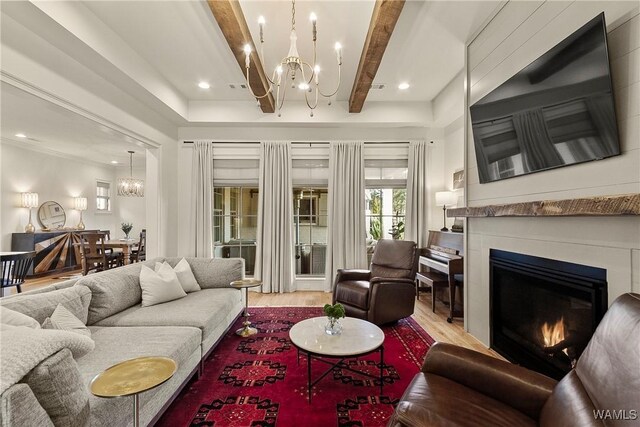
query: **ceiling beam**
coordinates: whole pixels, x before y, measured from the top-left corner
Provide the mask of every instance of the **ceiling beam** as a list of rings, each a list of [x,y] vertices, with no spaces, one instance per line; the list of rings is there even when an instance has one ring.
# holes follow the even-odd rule
[[[387,46],[391,37],[404,5],[405,0],[376,0],[366,40],[365,41],[354,83],[352,89],[349,101],[349,113],[360,113],[384,55]]]
[[[249,75],[249,84],[254,94],[258,96],[264,95],[269,90],[269,83],[253,42],[247,23],[238,0],[208,0],[208,5],[222,32],[241,70],[243,76],[246,76],[244,45],[249,43],[252,47],[251,60],[251,67]],[[273,96],[270,92],[268,96],[258,99],[261,108],[264,113],[275,113],[275,101]]]

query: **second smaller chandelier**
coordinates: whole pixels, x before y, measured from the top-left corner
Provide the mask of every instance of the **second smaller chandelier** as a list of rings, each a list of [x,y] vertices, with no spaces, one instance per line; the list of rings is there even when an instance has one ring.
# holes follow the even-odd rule
[[[275,100],[279,118],[281,115],[281,110],[284,103],[289,82],[292,88],[297,88],[304,93],[305,100],[312,118],[320,96],[330,98],[336,94],[340,86],[342,58],[342,48],[340,43],[335,43],[335,47],[338,70],[338,81],[335,90],[330,93],[324,93],[320,90],[319,83],[320,68],[316,62],[317,22],[317,16],[311,12],[313,51],[313,59],[311,63],[302,59],[298,53],[295,14],[295,0],[292,0],[292,14],[289,52],[279,63],[275,68],[271,77],[266,76],[270,86],[264,95],[256,96],[249,83],[250,59],[252,49],[250,44],[244,45],[247,88],[256,99],[265,98],[275,91]],[[264,64],[264,31],[265,19],[261,16],[258,21],[260,32],[260,59]],[[314,99],[310,101],[309,93]]]

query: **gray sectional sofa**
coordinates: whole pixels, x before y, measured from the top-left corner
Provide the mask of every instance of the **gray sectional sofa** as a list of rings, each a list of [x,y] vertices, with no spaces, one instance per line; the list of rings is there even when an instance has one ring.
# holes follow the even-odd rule
[[[44,360],[18,383],[7,389],[0,397],[0,426],[127,426],[132,424],[132,397],[108,399],[94,397],[88,390],[89,383],[95,376],[116,363],[139,356],[165,356],[176,360],[178,368],[173,378],[161,386],[142,394],[140,401],[141,423],[145,425],[154,423],[181,389],[194,374],[199,375],[204,360],[240,314],[244,306],[244,293],[229,286],[230,282],[244,277],[244,263],[242,259],[220,259],[186,258],[202,290],[177,300],[148,307],[141,307],[141,290],[139,284],[140,264],[129,265],[57,284],[35,291],[0,299],[0,306],[31,316],[41,324],[60,303],[73,312],[79,314],[91,331],[91,337],[95,343],[95,350],[74,360],[69,350],[64,349]],[[50,375],[60,371],[62,378],[59,384],[42,386],[33,377],[43,369]],[[173,266],[182,258],[158,258],[144,263],[152,268],[156,261],[166,261]],[[11,369],[10,365],[1,369]]]

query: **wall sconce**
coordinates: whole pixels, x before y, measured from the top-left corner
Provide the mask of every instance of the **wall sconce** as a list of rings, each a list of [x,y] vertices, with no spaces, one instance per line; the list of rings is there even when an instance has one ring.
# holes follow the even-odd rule
[[[446,225],[446,210],[447,206],[454,206],[457,202],[458,197],[455,192],[447,191],[437,192],[435,194],[436,206],[443,206],[443,228],[441,228],[441,231],[449,231]]]
[[[82,212],[86,210],[87,210],[87,198],[81,197],[78,197],[74,198],[74,209],[79,211],[80,213],[80,220],[77,226],[75,227],[79,230],[84,230],[85,228],[85,224],[83,223]]]
[[[32,213],[31,209],[39,206],[38,199],[38,193],[28,192],[24,192],[26,193],[21,193],[21,207],[28,208],[29,210],[29,219],[28,223],[25,227],[25,233],[35,233],[35,228],[32,222]]]

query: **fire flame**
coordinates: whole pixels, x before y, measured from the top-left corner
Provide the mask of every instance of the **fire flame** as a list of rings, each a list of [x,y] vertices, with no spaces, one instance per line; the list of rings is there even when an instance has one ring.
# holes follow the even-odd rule
[[[545,347],[551,347],[564,341],[565,337],[564,322],[562,317],[559,321],[552,325],[546,322],[543,325],[541,330],[544,342]]]

